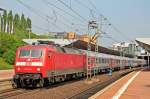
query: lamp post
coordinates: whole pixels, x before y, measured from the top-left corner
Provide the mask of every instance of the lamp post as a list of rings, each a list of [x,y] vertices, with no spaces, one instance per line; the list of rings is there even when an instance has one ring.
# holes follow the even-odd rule
[[[28,39],[31,39],[31,28],[27,28],[26,30],[28,31]]]
[[[123,48],[124,42],[121,42],[120,44],[120,48],[121,52],[120,50],[120,56],[123,57],[124,57]],[[122,67],[123,63],[122,60],[120,60],[120,64]],[[121,58],[120,57],[120,59],[121,59]]]

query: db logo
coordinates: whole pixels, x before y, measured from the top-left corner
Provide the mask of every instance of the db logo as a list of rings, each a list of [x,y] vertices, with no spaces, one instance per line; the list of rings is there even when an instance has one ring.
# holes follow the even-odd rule
[[[26,62],[26,65],[29,66],[30,66],[30,62]]]

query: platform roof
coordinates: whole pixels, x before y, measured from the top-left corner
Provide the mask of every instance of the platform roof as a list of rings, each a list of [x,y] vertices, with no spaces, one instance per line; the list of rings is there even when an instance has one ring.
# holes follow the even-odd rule
[[[87,50],[87,45],[88,43],[84,41],[78,40],[74,42],[64,46],[66,47],[73,48],[71,47],[85,50]],[[98,46],[99,52],[102,53],[114,55],[120,56],[120,52],[118,51],[113,50],[100,46]],[[95,45],[93,44],[91,44],[91,48],[93,52],[95,49]],[[132,55],[126,54],[124,55],[127,57],[134,57]]]
[[[150,53],[150,38],[136,38],[136,42],[144,49]]]

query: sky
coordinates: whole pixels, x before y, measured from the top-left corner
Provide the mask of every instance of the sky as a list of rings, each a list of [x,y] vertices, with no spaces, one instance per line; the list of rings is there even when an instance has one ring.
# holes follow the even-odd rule
[[[79,34],[83,34],[87,32],[88,22],[90,20],[95,20],[100,23],[100,14],[102,14],[108,21],[107,21],[103,19],[102,26],[102,31],[108,34],[108,35],[103,34],[100,38],[100,44],[107,47],[111,46],[113,43],[120,42],[130,42],[131,40],[135,40],[135,38],[142,37],[150,37],[150,0],[59,0],[20,0],[23,3],[19,3],[18,0],[0,0],[0,7],[5,9],[8,10],[12,10],[14,14],[17,13],[21,15],[23,13],[26,17],[30,17],[32,21],[32,27],[33,31],[39,34],[41,34],[51,32],[60,32],[64,31],[68,32],[71,31],[75,31]],[[68,8],[61,3],[60,1],[61,1],[67,5],[68,5]],[[95,10],[94,6],[91,4],[94,4],[96,8]],[[109,25],[108,20],[112,25]],[[68,13],[69,14],[67,14],[63,12],[64,11]],[[64,10],[63,11],[61,11],[60,9]],[[68,9],[71,8],[72,10]],[[55,5],[56,7],[53,6]]]

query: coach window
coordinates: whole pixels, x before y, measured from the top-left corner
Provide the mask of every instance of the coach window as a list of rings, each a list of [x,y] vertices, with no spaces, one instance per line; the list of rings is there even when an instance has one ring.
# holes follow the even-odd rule
[[[96,63],[98,64],[99,63],[98,60],[98,56],[96,59]]]
[[[108,59],[106,59],[106,63],[108,63]]]
[[[102,57],[102,63],[104,63],[104,59]]]
[[[100,62],[101,58],[99,56],[99,63],[101,63],[101,60]]]
[[[103,63],[105,63],[105,57],[103,60]]]

